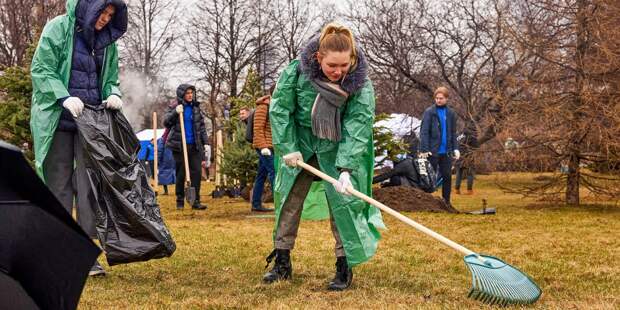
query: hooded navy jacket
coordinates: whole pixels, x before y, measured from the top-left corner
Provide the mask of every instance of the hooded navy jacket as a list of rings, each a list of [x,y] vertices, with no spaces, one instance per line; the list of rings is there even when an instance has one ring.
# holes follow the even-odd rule
[[[76,9],[76,26],[74,37],[71,72],[68,87],[69,94],[82,100],[85,105],[98,105],[102,103],[100,84],[101,69],[103,65],[104,53],[106,47],[116,41],[126,32],[128,20],[126,4],[120,0],[79,0]],[[57,131],[76,131],[76,126],[70,111],[63,109]],[[115,13],[109,23],[100,31],[96,31],[95,25],[100,15],[108,5],[114,5]],[[58,100],[61,105],[67,98]]]

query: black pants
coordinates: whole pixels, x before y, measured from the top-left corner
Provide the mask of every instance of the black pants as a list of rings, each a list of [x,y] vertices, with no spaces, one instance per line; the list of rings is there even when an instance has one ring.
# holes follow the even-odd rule
[[[443,178],[442,189],[442,197],[446,203],[450,204],[451,184],[451,177],[452,159],[445,154],[439,154],[438,156],[432,155],[429,160],[437,174],[437,178]]]
[[[196,199],[195,204],[200,203],[200,194],[201,170],[202,157],[200,152],[195,145],[187,145],[188,159],[191,186],[195,188],[196,194]],[[176,175],[176,186],[175,190],[177,203],[183,203],[184,197],[185,173],[184,161],[182,152],[177,152],[173,151],[173,156],[175,161]]]

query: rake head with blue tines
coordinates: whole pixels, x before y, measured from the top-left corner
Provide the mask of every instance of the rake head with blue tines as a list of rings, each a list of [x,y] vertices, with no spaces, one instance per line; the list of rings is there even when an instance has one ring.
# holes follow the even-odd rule
[[[468,296],[472,298],[488,304],[510,305],[513,304],[531,304],[537,301],[541,295],[542,291],[534,281],[527,275],[516,268],[495,257],[485,255],[471,254],[464,257],[465,262],[472,275],[473,286],[470,291]]]

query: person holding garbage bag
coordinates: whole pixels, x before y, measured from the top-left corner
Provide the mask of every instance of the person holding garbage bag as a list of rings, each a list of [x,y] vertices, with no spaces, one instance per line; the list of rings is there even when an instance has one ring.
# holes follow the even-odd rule
[[[194,86],[187,84],[181,84],[177,89],[177,102],[170,105],[165,115],[164,122],[165,127],[170,129],[166,142],[166,146],[172,151],[176,166],[176,208],[181,211],[184,207],[184,196],[185,190],[190,190],[185,188],[185,182],[186,178],[185,174],[183,141],[185,139],[191,184],[196,193],[191,209],[200,210],[207,209],[207,206],[200,203],[200,184],[202,167],[206,167],[205,150],[208,140],[203,116],[199,107],[200,103],[195,98],[196,90]],[[184,121],[184,133],[181,131],[180,116]],[[181,137],[184,134],[186,138]]]
[[[66,14],[57,17],[48,22],[43,30],[31,64],[33,91],[30,123],[34,142],[36,170],[67,211],[71,214],[75,195],[78,223],[92,239],[97,238],[94,213],[88,199],[90,192],[84,157],[85,151],[79,137],[75,119],[81,115],[85,106],[101,106],[106,101],[105,108],[119,110],[123,104],[118,86],[118,54],[115,42],[127,31],[127,5],[121,0],[67,0],[66,5]],[[106,272],[97,261],[91,270],[90,275],[102,275]]]
[[[351,186],[367,195],[371,194],[374,155],[372,126],[374,117],[375,99],[373,87],[367,76],[368,65],[361,50],[355,46],[353,35],[348,28],[335,24],[327,24],[319,35],[312,38],[303,49],[299,60],[292,61],[284,70],[279,79],[270,104],[270,116],[273,144],[278,161],[274,193],[276,216],[274,231],[274,250],[267,258],[268,265],[275,259],[274,267],[264,275],[263,281],[267,283],[291,278],[293,273],[290,253],[294,246],[304,201],[314,179],[312,175],[296,166],[298,161],[303,161],[338,179],[337,187],[323,181],[329,206],[332,232],[335,240],[336,274],[327,287],[331,290],[343,290],[349,287],[352,281],[352,268],[370,259],[375,253],[380,236],[378,229],[384,226],[379,210],[350,195],[346,189]]]

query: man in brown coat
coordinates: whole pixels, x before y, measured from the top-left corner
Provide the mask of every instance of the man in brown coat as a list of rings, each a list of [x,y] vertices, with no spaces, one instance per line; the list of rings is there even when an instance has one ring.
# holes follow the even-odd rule
[[[262,195],[266,178],[267,176],[273,189],[275,174],[273,160],[273,149],[271,132],[271,128],[269,120],[269,107],[271,96],[267,95],[260,98],[256,101],[257,106],[253,118],[253,137],[252,144],[258,154],[259,158],[258,170],[253,189],[252,198],[252,211],[263,212],[274,211],[272,209],[262,207]]]

